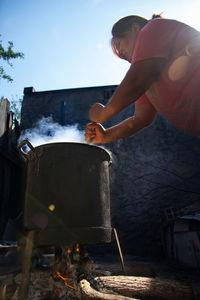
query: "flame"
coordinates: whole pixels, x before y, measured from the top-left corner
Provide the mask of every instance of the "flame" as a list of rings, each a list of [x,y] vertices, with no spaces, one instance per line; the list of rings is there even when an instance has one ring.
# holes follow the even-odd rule
[[[76,244],[76,252],[80,252],[79,244]]]
[[[73,289],[75,289],[75,288],[67,283],[68,280],[71,280],[68,278],[64,278],[66,277],[61,276],[60,272],[57,272],[57,276],[63,280],[65,284],[65,286],[67,286]]]
[[[69,249],[67,249],[67,253],[70,254],[71,252],[71,250]]]

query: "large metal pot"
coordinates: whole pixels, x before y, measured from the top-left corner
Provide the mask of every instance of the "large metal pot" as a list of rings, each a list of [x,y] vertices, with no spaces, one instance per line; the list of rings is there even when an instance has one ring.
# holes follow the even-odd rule
[[[111,241],[110,201],[109,180],[109,166],[111,159],[109,152],[102,148],[97,146],[79,143],[52,143],[34,147],[26,140],[20,143],[19,148],[26,160],[26,180],[24,200],[24,228],[27,230],[37,230],[36,243],[40,245],[67,245],[76,242],[88,244],[107,242]],[[31,149],[25,154],[23,150],[24,144]]]

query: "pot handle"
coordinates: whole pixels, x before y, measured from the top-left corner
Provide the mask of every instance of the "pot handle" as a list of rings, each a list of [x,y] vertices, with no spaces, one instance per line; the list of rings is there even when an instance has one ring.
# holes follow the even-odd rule
[[[108,163],[108,167],[110,167],[112,165],[112,161],[111,159]]]
[[[33,146],[29,141],[29,140],[26,139],[22,141],[22,143],[21,141],[17,147],[22,155],[27,158],[28,156],[28,154],[27,153],[23,151],[22,147],[26,145],[27,146],[34,152],[35,152],[35,148]]]

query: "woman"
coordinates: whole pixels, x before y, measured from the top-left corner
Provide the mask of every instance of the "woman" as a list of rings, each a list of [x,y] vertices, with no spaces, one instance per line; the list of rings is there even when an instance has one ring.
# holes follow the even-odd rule
[[[112,28],[112,41],[111,43],[113,51],[119,58],[127,60],[131,65],[125,77],[114,93],[109,102],[105,106],[100,103],[93,105],[90,111],[90,119],[92,123],[87,125],[85,132],[86,141],[96,143],[108,143],[123,138],[127,137],[139,131],[153,122],[157,113],[161,114],[165,118],[171,123],[178,128],[196,136],[200,136],[200,33],[193,28],[185,24],[174,20],[154,17],[150,21],[138,16],[129,16],[119,20]],[[106,129],[100,124],[108,120],[135,101],[135,111],[133,116],[114,126]]]

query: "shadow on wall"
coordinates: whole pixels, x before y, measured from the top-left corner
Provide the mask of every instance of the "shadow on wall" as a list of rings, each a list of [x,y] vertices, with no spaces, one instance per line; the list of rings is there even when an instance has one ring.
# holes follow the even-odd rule
[[[154,256],[161,255],[160,226],[160,213],[166,208],[171,206],[179,208],[189,204],[199,197],[200,193],[200,163],[199,159],[200,143],[199,138],[191,136],[176,129],[166,121],[162,117],[158,116],[154,124],[131,137],[108,145],[116,158],[114,163],[112,172],[115,174],[111,189],[112,211],[113,222],[118,229],[122,244],[124,250],[136,255]]]

